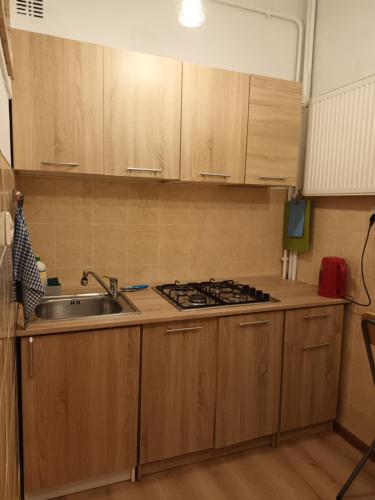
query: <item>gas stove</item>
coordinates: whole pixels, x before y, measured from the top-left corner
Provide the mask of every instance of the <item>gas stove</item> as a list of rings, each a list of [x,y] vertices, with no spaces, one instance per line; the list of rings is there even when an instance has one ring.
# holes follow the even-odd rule
[[[160,295],[171,303],[180,310],[190,310],[203,308],[233,306],[237,305],[249,305],[257,303],[278,302],[278,300],[270,296],[270,294],[249,285],[238,283],[232,280],[218,281],[211,279],[210,281],[202,282],[181,283],[178,281],[172,284],[159,285],[154,288]]]

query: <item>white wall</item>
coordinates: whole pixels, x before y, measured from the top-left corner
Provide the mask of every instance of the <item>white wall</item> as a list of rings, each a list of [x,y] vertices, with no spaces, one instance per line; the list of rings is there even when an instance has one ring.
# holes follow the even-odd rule
[[[173,57],[197,63],[234,70],[289,79],[294,79],[295,71],[297,30],[294,24],[276,19],[268,19],[264,16],[236,8],[219,4],[208,0],[207,22],[201,27],[194,29],[184,28],[177,23],[176,0],[45,0],[45,19],[28,18],[15,13],[16,0],[12,0],[11,25],[17,28],[116,47],[119,47]],[[306,0],[237,0],[246,5],[267,8],[304,19]]]
[[[375,15],[375,0],[318,0],[318,8],[314,60],[313,85],[313,95],[318,95],[375,73],[375,31],[374,27]]]

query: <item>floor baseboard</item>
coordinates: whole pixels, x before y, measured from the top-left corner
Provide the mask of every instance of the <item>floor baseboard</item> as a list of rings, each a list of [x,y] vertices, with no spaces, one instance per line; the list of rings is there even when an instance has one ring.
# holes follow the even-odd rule
[[[354,434],[346,428],[336,421],[334,421],[333,430],[337,433],[342,437],[354,447],[364,454],[368,450],[369,446]],[[375,452],[370,456],[371,461],[375,462]]]

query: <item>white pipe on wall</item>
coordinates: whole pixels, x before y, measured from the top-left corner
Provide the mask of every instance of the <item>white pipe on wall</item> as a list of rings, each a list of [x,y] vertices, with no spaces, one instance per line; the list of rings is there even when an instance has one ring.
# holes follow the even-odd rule
[[[213,2],[249,11],[263,15],[269,18],[273,18],[272,17],[294,23],[296,25],[298,34],[297,35],[296,67],[295,74],[295,79],[299,82],[301,75],[300,76],[301,67],[302,46],[303,36],[303,27],[302,22],[298,18],[273,11],[270,9],[263,9],[255,7],[250,6],[240,0],[212,0]]]

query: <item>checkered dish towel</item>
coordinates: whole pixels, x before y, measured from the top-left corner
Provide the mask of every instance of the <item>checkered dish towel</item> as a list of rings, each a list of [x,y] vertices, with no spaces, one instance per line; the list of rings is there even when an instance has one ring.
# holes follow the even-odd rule
[[[41,281],[40,274],[38,269],[36,263],[31,244],[28,229],[23,213],[22,208],[18,207],[16,211],[15,231],[14,235],[13,256],[13,263],[15,287],[17,301],[23,305],[25,326],[26,326],[31,318],[35,308],[40,302],[45,293],[45,289]]]

